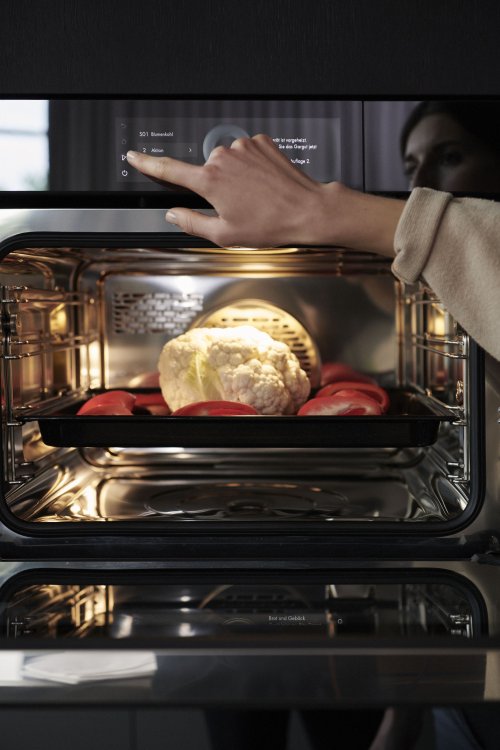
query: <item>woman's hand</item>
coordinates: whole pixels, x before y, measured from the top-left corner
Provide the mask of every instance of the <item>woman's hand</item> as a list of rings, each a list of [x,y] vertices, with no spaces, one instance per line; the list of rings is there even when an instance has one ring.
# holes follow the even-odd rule
[[[221,246],[269,247],[291,244],[340,245],[362,250],[371,250],[393,256],[392,242],[397,223],[404,203],[359,193],[335,182],[323,184],[315,181],[293,166],[266,135],[236,139],[229,148],[217,146],[203,166],[193,165],[167,157],[153,157],[130,151],[127,155],[128,162],[144,174],[156,180],[178,184],[199,194],[215,208],[217,216],[209,216],[187,208],[177,207],[168,211],[166,219],[187,233],[201,236]]]
[[[212,204],[218,214],[215,218],[186,208],[173,208],[166,218],[189,234],[201,235],[220,245],[245,245],[257,247],[312,241],[312,234],[308,228],[313,223],[323,199],[326,186],[316,182],[294,167],[266,134],[234,140],[230,148],[216,147],[203,167],[168,158],[160,158],[129,152],[127,156],[130,164],[143,173],[157,180],[172,182],[193,190]]]

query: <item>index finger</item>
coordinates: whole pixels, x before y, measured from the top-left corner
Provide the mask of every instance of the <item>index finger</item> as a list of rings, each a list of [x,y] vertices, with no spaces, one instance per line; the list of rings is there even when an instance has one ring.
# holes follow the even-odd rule
[[[170,157],[156,157],[144,154],[134,151],[127,151],[127,158],[128,163],[142,173],[155,179],[164,182],[173,183],[187,188],[195,192],[199,192],[199,187],[202,167],[184,162]]]

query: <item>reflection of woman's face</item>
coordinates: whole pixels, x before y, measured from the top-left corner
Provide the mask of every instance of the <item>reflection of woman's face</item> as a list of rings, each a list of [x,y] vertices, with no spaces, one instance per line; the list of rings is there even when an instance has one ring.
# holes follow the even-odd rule
[[[500,192],[500,155],[484,144],[475,136],[469,133],[450,116],[445,114],[428,114],[411,131],[407,141],[404,157],[405,172],[409,178],[409,187],[424,187],[453,192]]]

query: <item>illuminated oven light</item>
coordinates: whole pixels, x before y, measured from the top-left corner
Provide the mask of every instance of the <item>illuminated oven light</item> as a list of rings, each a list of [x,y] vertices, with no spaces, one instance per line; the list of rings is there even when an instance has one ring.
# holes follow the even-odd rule
[[[187,602],[191,601],[191,597],[187,596],[181,596],[181,598],[180,598],[182,602]]]
[[[176,283],[179,289],[183,294],[188,295],[193,294],[196,290],[195,285],[195,279],[189,276],[180,276],[176,278]]]

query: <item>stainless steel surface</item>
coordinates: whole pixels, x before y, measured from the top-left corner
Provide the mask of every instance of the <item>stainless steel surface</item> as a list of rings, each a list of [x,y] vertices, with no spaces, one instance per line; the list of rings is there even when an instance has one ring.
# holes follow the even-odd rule
[[[97,503],[103,518],[160,518],[164,520],[189,519],[277,522],[284,520],[305,522],[310,521],[364,518],[380,518],[407,517],[411,515],[412,502],[404,482],[371,480],[370,484],[350,481],[320,481],[313,485],[303,482],[293,483],[289,477],[279,480],[202,481],[148,480],[110,480],[101,486]]]
[[[4,439],[4,473],[10,485],[7,503],[18,518],[46,524],[50,521],[129,520],[173,521],[194,520],[187,508],[211,484],[226,488],[232,471],[234,497],[218,504],[207,497],[206,513],[199,509],[197,519],[277,520],[271,504],[239,505],[238,495],[253,482],[261,494],[268,477],[284,482],[304,472],[315,480],[295,484],[303,492],[301,517],[296,511],[297,498],[279,509],[284,518],[362,521],[432,522],[454,519],[468,507],[470,486],[470,398],[467,338],[426,287],[404,287],[393,280],[387,260],[334,248],[289,248],[254,250],[244,248],[134,247],[131,234],[127,247],[22,247],[0,263],[4,338],[0,355],[5,396]],[[286,325],[293,323],[291,340],[308,370],[317,377],[319,361],[339,360],[375,375],[381,384],[410,384],[454,414],[454,425],[442,426],[438,442],[424,451],[338,451],[322,452],[300,451],[183,451],[182,446],[169,450],[86,449],[81,452],[45,447],[34,423],[23,425],[21,419],[26,411],[43,413],[52,403],[69,404],[91,387],[124,388],[155,368],[164,341],[192,325],[219,320],[221,311],[240,306],[243,300],[262,300],[268,311],[279,310]],[[36,230],[77,231],[92,224],[93,231],[128,231],[134,219],[134,231],[159,231],[160,211],[52,211],[5,212],[0,219],[4,234]],[[310,510],[306,487],[315,485],[348,498],[343,508],[322,515]],[[190,499],[163,500],[162,510],[137,501],[141,481],[148,499],[169,488],[171,499],[181,486],[189,487]]]
[[[158,209],[136,209],[132,211],[125,209],[2,209],[0,213],[0,242],[12,237],[28,233],[48,232],[63,233],[85,232],[110,234],[118,232],[144,233],[149,234],[161,232],[178,232],[178,227],[167,223],[165,219],[165,211]],[[207,213],[214,213],[210,210],[202,210]]]
[[[219,319],[221,310],[240,305],[242,300],[257,299],[279,310],[281,322],[277,336],[289,343],[308,369],[317,377],[319,350],[324,361],[333,358],[348,358],[354,366],[380,373],[394,370],[393,312],[394,284],[388,275],[377,278],[379,295],[384,299],[385,308],[372,298],[372,288],[360,282],[359,276],[354,280],[338,277],[339,266],[347,261],[342,253],[330,254],[324,250],[241,251],[172,249],[163,251],[141,250],[86,255],[96,261],[82,272],[79,287],[87,293],[98,288],[104,320],[104,382],[111,388],[137,373],[137,362],[146,370],[156,370],[159,353],[165,341],[194,325],[202,325],[214,315]],[[355,273],[383,273],[384,265],[360,258],[355,267]],[[350,320],[344,315],[348,298],[357,306],[359,315],[369,321],[361,329],[358,316]],[[124,311],[121,296],[119,315],[136,321],[134,329],[117,322],[117,294],[128,296]],[[277,328],[276,322],[266,321],[263,329]],[[161,300],[162,313],[154,312]],[[293,332],[286,334],[286,326]]]
[[[68,455],[59,455],[59,462],[48,461],[45,469],[24,486],[18,486],[9,493],[8,501],[11,512],[25,520],[38,523],[135,521],[165,525],[182,522],[251,521],[277,524],[286,521],[300,525],[313,522],[382,522],[403,520],[407,523],[430,523],[457,517],[467,506],[467,494],[447,479],[443,472],[445,464],[411,452],[381,453],[367,452],[362,463],[358,452],[325,452],[322,462],[319,456],[296,451],[293,457],[301,463],[294,471],[289,468],[290,454],[250,453],[225,461],[225,451],[218,455],[206,454],[168,454],[169,468],[165,469],[166,455],[163,451],[158,454],[158,463],[146,464],[146,451],[135,460],[124,450],[114,457],[116,463],[108,463],[100,451],[102,464],[93,466],[74,450]],[[303,480],[304,474],[314,475],[314,479]]]
[[[491,356],[486,354],[485,359],[485,423],[484,446],[484,457],[486,476],[485,500],[480,516],[473,521],[470,528],[471,534],[485,528],[491,530],[492,537],[491,542],[492,547],[500,548],[500,426],[494,417],[495,411],[500,403],[500,363]]]

